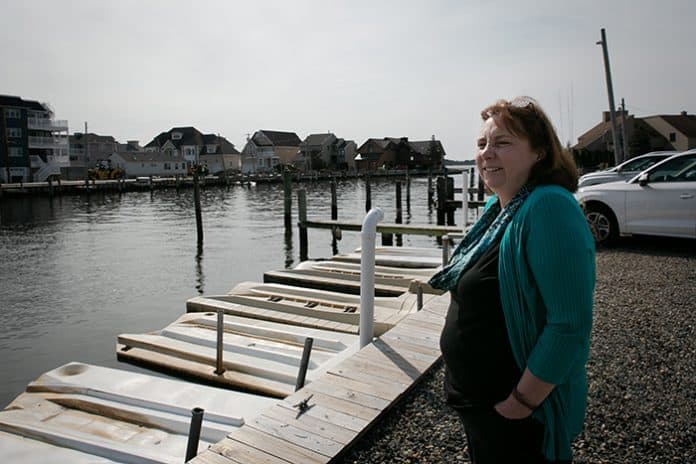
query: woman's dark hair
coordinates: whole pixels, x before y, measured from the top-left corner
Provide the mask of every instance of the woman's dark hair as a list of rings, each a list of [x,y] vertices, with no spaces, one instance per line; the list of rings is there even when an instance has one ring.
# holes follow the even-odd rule
[[[553,126],[549,119],[536,101],[529,97],[517,97],[509,101],[501,99],[481,112],[482,119],[485,121],[492,117],[496,118],[515,136],[527,139],[533,152],[540,154],[540,160],[532,167],[529,178],[529,183],[533,185],[554,184],[562,186],[573,193],[577,188],[578,182],[578,174],[576,164],[568,152],[564,150]]]

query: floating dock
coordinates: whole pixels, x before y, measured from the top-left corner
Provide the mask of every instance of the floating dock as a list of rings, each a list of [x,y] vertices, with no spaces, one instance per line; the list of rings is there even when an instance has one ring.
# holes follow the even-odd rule
[[[358,342],[360,296],[355,294],[280,284],[248,282],[237,285],[227,294],[193,298],[187,301],[187,313],[163,329],[148,334],[123,334],[118,337],[117,358],[236,390],[222,389],[73,362],[45,374],[34,382],[0,414],[0,455],[5,462],[146,463],[183,462],[193,407],[205,410],[197,456],[190,461],[195,464],[288,463],[328,463],[344,453],[440,359],[439,339],[450,296],[424,287],[424,283],[437,269],[442,257],[430,251],[378,247],[377,256],[403,265],[398,269],[378,266],[374,274],[399,291],[398,296],[378,296],[374,298],[375,338],[361,349]],[[301,277],[291,281],[302,285],[306,276],[328,279],[327,289],[341,288],[359,279],[359,265],[337,260],[304,264],[289,274]],[[298,369],[303,362],[303,345],[310,337],[314,344],[307,365],[306,380],[297,382]],[[414,282],[423,292],[413,293]]]

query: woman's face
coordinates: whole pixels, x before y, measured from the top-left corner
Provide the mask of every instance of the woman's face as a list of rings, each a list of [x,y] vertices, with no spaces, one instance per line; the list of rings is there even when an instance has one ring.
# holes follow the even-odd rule
[[[538,160],[538,155],[531,150],[528,140],[514,135],[494,116],[487,119],[484,124],[477,142],[478,150],[476,156],[476,163],[480,174],[486,186],[498,196],[503,207],[507,204],[528,180],[532,167]]]

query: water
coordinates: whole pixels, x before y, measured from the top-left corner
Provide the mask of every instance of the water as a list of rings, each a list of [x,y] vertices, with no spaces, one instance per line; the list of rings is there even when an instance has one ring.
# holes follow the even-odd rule
[[[73,360],[139,372],[149,372],[116,360],[116,335],[123,333],[140,333],[161,329],[185,312],[185,300],[200,294],[224,294],[241,281],[262,281],[263,271],[295,266],[299,261],[299,239],[296,225],[288,236],[284,230],[282,184],[248,187],[209,187],[201,192],[204,238],[202,254],[198,254],[192,190],[164,190],[152,192],[47,198],[6,198],[0,201],[0,355],[0,408],[6,405],[42,373]],[[365,190],[363,180],[349,180],[338,183],[339,219],[361,221],[364,214]],[[427,178],[411,178],[411,211],[407,214],[405,184],[403,188],[404,223],[435,223],[436,213],[427,209]],[[308,219],[330,219],[330,189],[327,181],[298,186],[307,190]],[[395,221],[394,180],[372,179],[372,205],[384,209],[386,223]],[[309,229],[309,258],[329,257],[332,253],[331,233],[327,230]],[[337,249],[346,253],[360,245],[359,232],[344,232]],[[404,246],[436,246],[434,238],[405,235]],[[295,202],[293,224],[297,224]]]

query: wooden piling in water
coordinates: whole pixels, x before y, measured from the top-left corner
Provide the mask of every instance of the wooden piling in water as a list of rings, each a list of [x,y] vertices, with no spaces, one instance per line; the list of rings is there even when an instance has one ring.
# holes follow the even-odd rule
[[[291,229],[292,225],[292,175],[287,168],[283,170],[284,205],[284,224],[286,229]]]
[[[337,199],[337,188],[335,178],[330,182],[331,198],[331,220],[338,220]]]
[[[403,220],[402,207],[402,193],[401,182],[396,182],[396,214],[395,223],[402,224]],[[403,246],[402,234],[396,234],[396,246]]]
[[[446,200],[445,205],[446,213],[447,225],[455,225],[455,213],[456,207],[451,206],[454,199],[454,180],[451,176],[446,176]]]
[[[429,212],[432,208],[433,202],[433,193],[432,170],[428,168],[428,177],[427,196],[427,200],[428,208]]]
[[[371,189],[370,182],[369,173],[366,173],[365,178],[365,189],[366,193],[365,208],[365,213],[369,212],[372,207],[371,204]]]
[[[410,213],[410,202],[411,198],[410,191],[410,176],[408,171],[407,169],[406,180],[406,209],[407,213]]]
[[[306,261],[308,258],[308,239],[306,222],[307,224],[307,212],[306,191],[303,189],[298,189],[298,223],[300,243],[300,261]]]
[[[445,225],[446,203],[446,179],[441,176],[436,179],[437,196],[436,221],[437,225]]]
[[[200,200],[200,188],[198,182],[198,174],[197,169],[194,169],[193,176],[193,184],[195,213],[197,230],[197,242],[200,246],[203,242],[203,233],[202,218]]]

